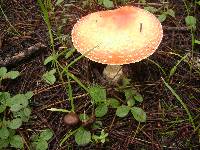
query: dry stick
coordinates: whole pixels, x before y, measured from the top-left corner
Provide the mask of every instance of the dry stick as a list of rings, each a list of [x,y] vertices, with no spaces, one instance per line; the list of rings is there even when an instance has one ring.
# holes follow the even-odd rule
[[[30,47],[26,50],[22,52],[20,52],[14,55],[15,56],[8,57],[3,60],[0,60],[0,67],[2,66],[6,66],[14,64],[28,57],[34,53],[47,47],[41,43],[38,43]]]
[[[34,95],[34,96],[42,93],[50,90],[54,88],[56,88],[63,85],[64,84],[69,83],[67,82],[63,82],[65,83],[61,83],[56,85],[46,87],[39,89],[37,89],[33,91]],[[75,83],[75,81],[71,81],[71,83]]]
[[[54,103],[46,106],[46,105],[38,110],[36,111],[38,112],[51,107],[55,105],[69,101],[69,99],[63,99],[65,100],[61,100],[57,101]],[[88,96],[88,94],[83,94],[81,95],[79,95],[72,98],[77,99]]]
[[[116,114],[113,118],[111,123],[109,127],[109,130],[111,130],[111,129],[114,124],[114,120],[115,122]]]
[[[188,31],[190,30],[186,27],[173,27],[163,26],[164,31],[165,30],[172,31]]]
[[[2,34],[0,34],[0,50],[2,47],[2,45],[3,41],[2,43],[4,35]]]
[[[25,144],[27,149],[30,150],[30,148],[25,138],[24,137],[23,133],[20,131],[19,132],[20,134],[24,143]]]

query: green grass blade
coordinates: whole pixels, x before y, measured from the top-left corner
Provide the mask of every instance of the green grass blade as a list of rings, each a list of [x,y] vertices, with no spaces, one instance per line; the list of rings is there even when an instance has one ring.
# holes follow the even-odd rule
[[[97,45],[97,46],[91,49],[90,49],[87,51],[82,55],[73,60],[71,63],[70,62],[68,66],[67,64],[67,69],[73,65],[82,58],[86,56],[85,55],[92,51],[93,50],[100,45]]]
[[[71,111],[64,109],[51,108],[49,109],[47,109],[47,110],[55,112],[60,112],[67,113],[71,112]]]
[[[83,84],[82,83],[77,77],[72,74],[73,73],[68,72],[69,77],[70,77],[79,84],[82,88],[88,92],[89,92],[88,88]]]
[[[195,126],[192,116],[189,111],[187,107],[180,97],[175,91],[176,90],[172,89],[172,87],[162,78],[161,78],[163,81],[165,85],[171,92],[181,104],[185,110],[189,118],[189,120],[195,130]]]
[[[189,53],[184,56],[174,65],[170,71],[170,74],[168,78],[170,79],[174,74],[179,64],[183,61],[188,57]]]
[[[77,130],[72,131],[70,130],[61,141],[59,145],[60,146],[62,146],[65,141],[75,133],[76,133],[79,128],[75,129]]]
[[[154,61],[150,59],[147,60],[154,64],[161,70],[164,75],[166,75],[166,73],[162,67],[157,63]]]
[[[69,72],[67,72],[68,86],[68,92],[67,90],[70,101],[71,105],[71,111],[75,112],[73,111],[75,111],[74,102],[72,89],[70,81]]]
[[[48,30],[48,31],[50,38],[51,45],[53,49],[53,53],[55,53],[54,46],[54,42],[53,38],[52,29],[49,18],[47,9],[45,7],[43,3],[42,4],[42,0],[37,0],[38,3],[41,9],[43,14],[43,18],[47,26]]]
[[[10,26],[15,32],[15,34],[16,32],[19,36],[20,34],[11,23],[6,15],[3,10],[0,4],[0,9],[5,19],[8,23]]]

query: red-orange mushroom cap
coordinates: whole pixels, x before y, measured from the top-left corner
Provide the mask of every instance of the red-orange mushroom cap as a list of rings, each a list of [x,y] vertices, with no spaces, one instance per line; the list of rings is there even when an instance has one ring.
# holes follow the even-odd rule
[[[80,53],[84,55],[88,58],[92,60],[103,64],[118,65],[127,64],[137,62],[141,60],[146,58],[155,52],[161,41],[163,36],[163,32],[162,27],[158,19],[154,15],[147,11],[136,7],[129,6],[125,6],[114,10],[103,11],[92,13],[86,16],[81,18],[74,26],[72,32],[72,41],[74,46]]]

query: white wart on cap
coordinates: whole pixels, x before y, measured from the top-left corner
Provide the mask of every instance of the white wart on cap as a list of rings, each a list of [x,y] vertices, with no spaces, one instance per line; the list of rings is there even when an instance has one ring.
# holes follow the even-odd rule
[[[162,27],[158,19],[154,15],[147,11],[136,7],[129,6],[125,6],[114,10],[102,11],[93,13],[81,18],[74,26],[72,32],[72,41],[75,47],[80,53],[84,55],[88,58],[94,61],[104,64],[115,65],[119,65],[132,63],[137,62],[141,60],[146,58],[155,52],[161,41],[163,36],[163,32]]]

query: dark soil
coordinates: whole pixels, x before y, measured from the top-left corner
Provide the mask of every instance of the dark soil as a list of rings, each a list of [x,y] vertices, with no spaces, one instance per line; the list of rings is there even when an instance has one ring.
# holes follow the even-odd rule
[[[53,107],[57,108],[70,109],[70,105],[68,99],[64,86],[60,80],[51,86],[44,82],[41,78],[45,71],[50,70],[52,66],[44,66],[43,63],[45,58],[51,54],[50,41],[48,35],[48,30],[42,16],[39,6],[33,0],[2,0],[1,6],[9,21],[6,20],[4,15],[0,12],[0,59],[4,60],[16,54],[26,50],[31,46],[40,42],[48,47],[35,53],[23,60],[17,63],[11,64],[7,67],[12,70],[20,70],[21,76],[15,80],[8,80],[4,81],[0,88],[0,91],[9,91],[13,94],[22,93],[29,91],[34,91],[34,96],[31,101],[32,115],[30,121],[17,131],[25,140],[28,145],[30,145],[30,136],[41,129],[48,128],[54,130],[54,136],[49,145],[51,150],[63,150],[68,148],[81,149],[117,149],[115,150],[127,149],[200,149],[200,140],[199,129],[194,131],[191,124],[187,121],[188,117],[186,112],[180,103],[165,86],[161,78],[167,78],[171,69],[177,62],[181,58],[170,53],[180,54],[182,56],[191,51],[192,47],[190,30],[187,29],[184,20],[187,15],[184,3],[180,0],[169,0],[169,8],[172,8],[176,14],[175,18],[169,17],[162,23],[164,30],[164,37],[162,42],[157,51],[149,58],[161,66],[165,70],[166,75],[153,63],[147,59],[140,62],[124,66],[124,71],[129,78],[132,79],[132,85],[143,95],[144,100],[140,106],[147,112],[147,122],[139,124],[130,116],[123,118],[119,118],[115,116],[115,111],[111,109],[107,115],[101,120],[105,129],[109,134],[109,141],[104,144],[91,143],[84,147],[78,147],[72,136],[63,146],[59,147],[59,143],[64,136],[71,128],[65,125],[63,122],[64,113],[54,112],[46,110]],[[200,74],[196,71],[198,63],[195,61],[191,70],[187,62],[180,62],[175,73],[168,82],[182,99],[190,111],[194,119],[195,125],[199,127],[200,119]],[[74,65],[70,71],[85,85],[97,84],[105,86],[109,97],[123,97],[115,91],[113,86],[107,84],[103,81],[101,76],[104,65],[95,63],[84,57]],[[92,12],[106,9],[101,6],[94,4],[83,9],[81,2],[68,1],[64,4],[73,4],[66,8],[65,13],[68,18],[66,24],[62,26],[62,33],[70,37],[70,33],[73,26],[80,17]],[[74,81],[72,84],[75,100],[76,112],[79,114],[85,112],[91,114],[89,107],[91,105],[90,98],[84,90],[77,85]],[[56,7],[55,16],[50,15],[55,32],[57,25],[64,16],[59,12],[63,9]],[[64,46],[56,39],[56,49],[62,46],[70,48],[73,46],[69,37]],[[200,5],[191,9],[191,15],[195,15],[196,18],[200,18]],[[194,59],[200,59],[199,45],[194,48]],[[195,35],[196,39],[200,39],[200,28],[198,19]],[[162,6],[158,0],[152,0],[152,6],[158,8]],[[76,52],[73,56],[68,59],[68,63],[81,54]],[[134,5],[143,8],[143,5],[136,4],[132,1],[127,4]],[[116,7],[122,6],[119,2]],[[66,63],[63,59],[60,63]],[[183,121],[175,122],[177,119]],[[26,144],[24,149],[28,149]],[[10,24],[14,27],[13,29]]]

